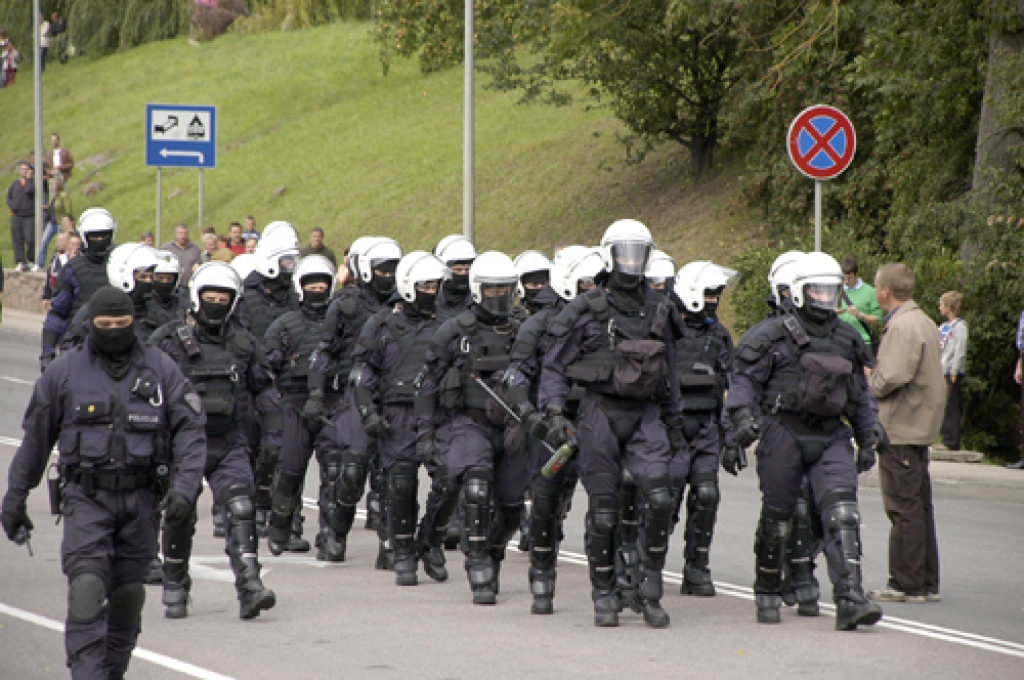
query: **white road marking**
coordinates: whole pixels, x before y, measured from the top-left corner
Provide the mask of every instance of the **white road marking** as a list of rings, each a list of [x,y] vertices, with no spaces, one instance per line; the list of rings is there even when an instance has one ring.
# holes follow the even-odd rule
[[[0,379],[11,382],[24,385],[33,386],[35,385],[35,381],[31,380],[27,380],[19,378],[8,376],[0,376]]]
[[[231,677],[155,652],[137,647],[133,653],[134,657],[201,680],[235,680]],[[59,633],[64,633],[64,624],[59,622],[0,602],[0,614],[4,614]]]

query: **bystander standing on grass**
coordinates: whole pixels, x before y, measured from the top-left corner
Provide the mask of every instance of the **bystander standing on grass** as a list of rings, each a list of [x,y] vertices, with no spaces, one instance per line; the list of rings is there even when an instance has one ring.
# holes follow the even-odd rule
[[[300,256],[303,257],[310,255],[319,255],[325,257],[337,268],[337,262],[336,257],[332,249],[324,244],[324,232],[322,228],[318,226],[312,230],[310,238],[310,244],[300,249]]]

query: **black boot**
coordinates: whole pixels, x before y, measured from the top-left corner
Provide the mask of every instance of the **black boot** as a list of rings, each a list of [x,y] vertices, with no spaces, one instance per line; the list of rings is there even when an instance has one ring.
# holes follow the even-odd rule
[[[240,605],[240,618],[246,620],[258,617],[261,611],[268,610],[276,604],[276,596],[274,592],[265,588],[260,578],[260,565],[257,558],[258,543],[255,529],[252,491],[246,486],[237,485],[228,488],[224,493],[222,500],[225,510],[227,531],[230,535],[227,548],[231,566],[236,578],[235,583]]]
[[[537,482],[532,486],[529,519],[529,553],[530,561],[529,578],[533,600],[530,613],[541,615],[553,614],[553,601],[557,574],[556,567],[560,532],[562,501],[559,487],[543,482]]]
[[[619,502],[615,496],[594,495],[589,498],[585,537],[595,613],[595,625],[599,627],[614,627],[619,625],[618,615],[621,607],[616,591],[615,556],[616,551],[615,538],[616,527],[619,520]]]
[[[836,631],[851,631],[862,625],[874,625],[882,618],[883,612],[878,604],[867,600],[863,591],[861,569],[860,516],[855,489],[839,489],[828,492],[822,500],[822,516],[827,519],[828,545],[826,556],[836,576],[833,585],[833,597],[836,604]]]
[[[293,514],[291,524],[291,530],[287,545],[286,551],[303,553],[311,551],[311,546],[309,542],[302,537],[304,520],[300,503],[296,508]]]
[[[158,554],[150,563],[143,580],[145,584],[152,585],[161,584],[164,580],[163,564]]]
[[[163,585],[162,603],[165,605],[165,617],[171,619],[182,619],[187,617],[188,613],[188,605],[190,601],[190,594],[191,580],[186,572],[182,580],[175,582],[165,579]]]
[[[325,526],[321,528],[317,538],[317,550],[316,559],[321,561],[334,562],[344,562],[346,558],[347,540],[345,537],[339,537],[328,527]]]
[[[488,605],[496,603],[496,572],[489,544],[492,521],[492,475],[489,470],[481,468],[470,468],[465,474],[465,479],[463,489],[464,507],[463,542],[462,548],[466,557],[465,566],[472,592],[474,604]]]
[[[791,514],[767,505],[763,505],[754,545],[756,572],[754,588],[758,622],[768,624],[781,623],[782,589],[782,575],[786,546],[791,524]]]
[[[781,623],[781,616],[780,609],[782,605],[782,599],[781,595],[767,594],[756,594],[755,597],[757,612],[757,622],[764,624],[776,624]]]
[[[711,473],[695,473],[691,475],[687,503],[687,519],[685,537],[683,580],[680,590],[681,594],[710,597],[716,594],[709,567],[709,553],[716,521],[719,496],[717,472]]]
[[[670,625],[670,617],[659,604],[663,593],[662,570],[644,568],[643,579],[640,586],[640,591],[642,598],[644,622],[651,628],[664,628]]]
[[[669,626],[669,617],[660,604],[663,591],[662,571],[664,566],[675,503],[671,492],[668,477],[645,479],[641,485],[644,501],[642,520],[642,530],[639,534],[642,577],[639,590],[644,619],[648,626],[654,628],[663,628]]]
[[[273,486],[272,505],[272,510],[269,518],[268,545],[270,552],[274,555],[279,555],[286,551],[290,550],[291,540],[293,533],[293,518],[300,505],[300,497],[303,479],[301,475],[280,470],[277,475]]]
[[[415,536],[416,520],[418,513],[417,495],[418,491],[418,464],[402,460],[387,470],[387,484],[386,513],[388,540],[394,547],[394,568],[397,585],[404,586],[417,585],[418,554],[416,548]]]
[[[840,631],[851,631],[856,630],[858,626],[863,625],[868,626],[876,624],[883,617],[883,612],[880,606],[876,603],[868,600],[862,595],[847,594],[836,598],[836,617],[835,630]]]
[[[425,573],[434,581],[443,582],[448,581],[449,573],[447,569],[444,545],[445,533],[461,494],[444,475],[432,472],[431,486],[426,505],[426,510],[418,525],[416,542]]]
[[[815,522],[810,509],[812,504],[804,497],[797,502],[792,531],[787,542],[787,580],[783,595],[785,601],[787,591],[791,594],[793,605],[786,601],[787,606],[798,605],[798,614],[807,617],[816,617],[820,614],[818,601],[820,596],[819,584],[814,575],[814,563],[815,553],[819,550],[820,536],[816,535],[815,526],[821,524]]]

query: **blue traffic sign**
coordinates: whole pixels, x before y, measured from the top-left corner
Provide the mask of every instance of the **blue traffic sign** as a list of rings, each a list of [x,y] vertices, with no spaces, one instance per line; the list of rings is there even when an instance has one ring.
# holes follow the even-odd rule
[[[216,168],[216,106],[204,106],[148,104],[146,115],[146,162],[147,166],[197,168]]]

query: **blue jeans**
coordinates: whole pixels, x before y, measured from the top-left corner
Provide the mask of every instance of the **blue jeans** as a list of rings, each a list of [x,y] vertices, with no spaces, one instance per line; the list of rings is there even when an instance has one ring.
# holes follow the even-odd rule
[[[46,264],[48,246],[50,242],[58,232],[58,225],[52,221],[47,223],[42,236],[42,242],[38,254],[36,264],[41,268],[45,268]]]

